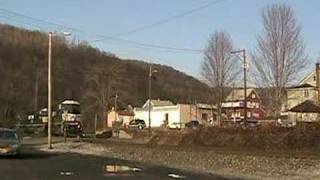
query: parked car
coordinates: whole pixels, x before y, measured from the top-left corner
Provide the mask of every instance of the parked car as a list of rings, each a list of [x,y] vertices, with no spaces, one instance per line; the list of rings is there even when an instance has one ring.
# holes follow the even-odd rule
[[[103,138],[108,139],[106,138],[111,138],[113,134],[112,130],[110,129],[111,130],[106,130],[98,132],[96,132],[95,137],[98,138]]]
[[[9,129],[4,128],[0,128],[0,155],[11,155],[16,156],[20,155],[21,149],[21,142],[19,137],[16,131]]]
[[[144,120],[139,119],[135,119],[131,121],[130,121],[128,126],[129,128],[133,128],[144,129],[146,126],[146,124]]]
[[[183,128],[183,123],[179,122],[174,122],[170,124],[169,127],[171,129],[179,129]]]
[[[185,127],[190,128],[196,128],[200,125],[199,121],[195,120],[192,120],[188,122],[185,124]]]

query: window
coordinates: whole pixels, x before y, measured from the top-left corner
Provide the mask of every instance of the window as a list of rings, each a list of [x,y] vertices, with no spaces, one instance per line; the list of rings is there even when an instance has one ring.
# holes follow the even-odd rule
[[[256,96],[253,92],[252,97],[254,100],[256,97]]]
[[[169,119],[169,114],[167,112],[165,115],[165,120],[168,121]]]
[[[249,117],[251,117],[251,112],[247,112],[247,117],[251,118]]]
[[[208,120],[208,114],[206,113],[202,113],[201,119],[204,120]]]
[[[304,90],[304,97],[309,97],[309,91],[308,90]]]

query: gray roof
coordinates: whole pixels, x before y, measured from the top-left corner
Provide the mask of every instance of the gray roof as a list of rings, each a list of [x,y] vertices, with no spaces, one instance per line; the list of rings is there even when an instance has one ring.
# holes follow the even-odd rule
[[[164,106],[173,106],[174,105],[171,101],[167,100],[163,100],[157,99],[159,100],[151,100],[151,104],[155,107]]]
[[[234,91],[233,89],[227,97],[226,97],[225,101],[239,101],[244,100],[244,89],[234,89]],[[246,94],[247,92],[247,98],[251,93],[253,91],[255,90],[252,88],[248,88]]]
[[[286,88],[288,89],[292,89],[303,88],[313,88],[314,86],[307,83],[299,85],[296,86]]]
[[[170,106],[174,106],[174,105],[171,101],[167,100],[163,100],[157,99],[159,100],[151,100],[151,106],[154,107],[159,107]],[[145,104],[144,104],[142,108],[145,109],[147,109],[149,105],[149,100],[147,100]]]
[[[289,110],[289,111],[293,112],[308,113],[320,113],[320,108],[318,104],[314,101],[310,100],[307,100],[303,102],[302,103],[297,105]]]

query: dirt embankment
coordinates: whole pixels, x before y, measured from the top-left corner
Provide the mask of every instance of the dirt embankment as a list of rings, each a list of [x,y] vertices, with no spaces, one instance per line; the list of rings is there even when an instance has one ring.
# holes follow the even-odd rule
[[[292,128],[271,127],[262,127],[251,129],[244,129],[240,127],[228,128],[209,127],[205,128],[199,128],[195,130],[188,129],[179,131],[155,131],[153,137],[148,144],[155,145],[190,145],[220,147],[236,149],[234,148],[248,148],[268,150],[284,150],[288,149],[292,150],[307,149],[320,149],[320,124],[309,124],[301,126],[297,126]]]

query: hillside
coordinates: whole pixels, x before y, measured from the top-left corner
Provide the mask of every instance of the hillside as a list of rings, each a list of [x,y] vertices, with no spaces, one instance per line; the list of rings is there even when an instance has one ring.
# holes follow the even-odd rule
[[[84,118],[90,123],[94,114],[98,114],[101,119],[105,115],[102,113],[111,108],[114,104],[113,98],[117,92],[119,96],[119,106],[124,108],[129,105],[136,106],[140,106],[147,100],[148,76],[149,65],[143,62],[135,60],[123,60],[110,53],[103,52],[97,49],[92,47],[85,42],[69,42],[62,37],[56,36],[53,38],[52,53],[53,79],[53,107],[63,100],[69,98],[78,99],[82,104],[82,110],[84,113]],[[12,124],[19,119],[23,119],[27,113],[33,112],[47,106],[47,67],[48,35],[42,32],[26,30],[6,25],[0,25],[0,73],[1,87],[0,94],[1,124]],[[209,87],[194,78],[167,66],[156,64],[153,67],[158,71],[153,79],[152,98],[168,99],[174,102],[184,103],[197,101],[198,102],[210,103],[209,95],[210,91]]]

